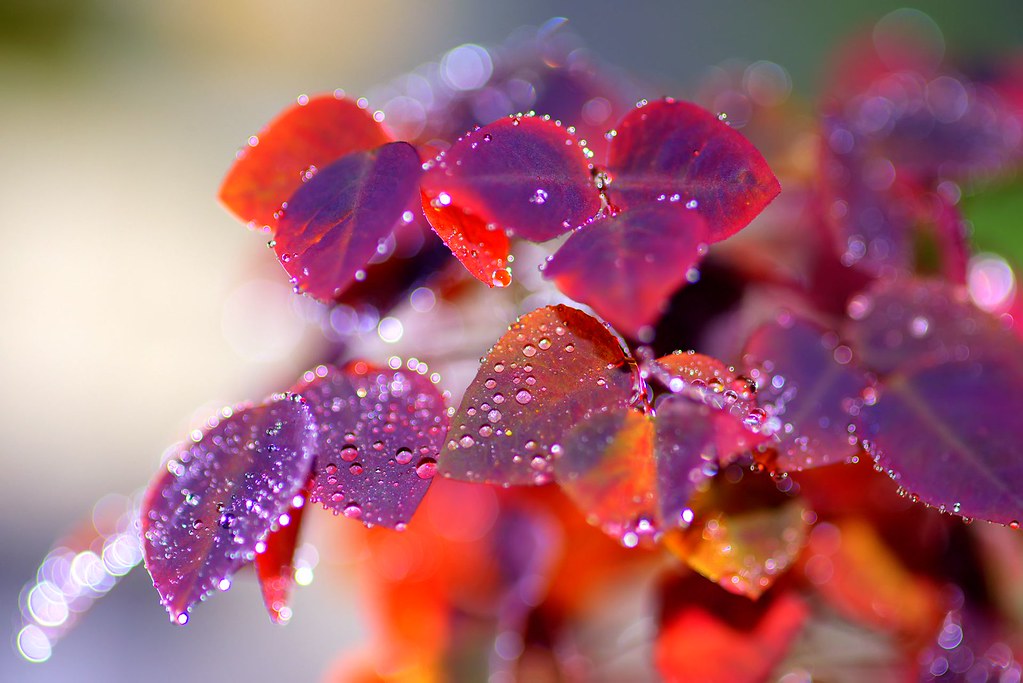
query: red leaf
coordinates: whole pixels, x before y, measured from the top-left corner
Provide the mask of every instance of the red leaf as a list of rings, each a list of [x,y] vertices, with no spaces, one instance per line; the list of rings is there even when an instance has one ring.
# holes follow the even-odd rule
[[[810,611],[804,601],[792,591],[769,593],[757,602],[727,592],[694,574],[670,585],[666,611],[655,646],[655,660],[658,671],[668,683],[761,683],[768,680],[775,667],[782,661],[807,619]]]
[[[478,216],[466,213],[454,206],[444,206],[437,202],[431,202],[425,191],[422,195],[422,210],[435,231],[452,253],[473,276],[492,287],[502,287],[510,284],[511,277],[508,268],[508,259],[510,251],[510,240],[503,231],[489,228]]]
[[[703,254],[708,236],[705,222],[698,213],[674,204],[653,205],[639,207],[599,221],[574,233],[545,267],[544,275],[555,282],[560,290],[570,297],[588,305],[621,332],[635,338],[643,327],[656,321],[672,293],[686,281],[687,271],[697,265]]]
[[[330,95],[320,95],[288,108],[256,136],[252,136],[227,174],[219,191],[219,198],[237,217],[255,227],[273,226],[283,203],[301,186],[304,174],[314,168],[326,165],[352,152],[368,150],[388,142],[389,138],[380,124],[373,120],[371,113],[348,100]]]
[[[217,588],[226,590],[235,571],[252,561],[281,516],[288,512],[308,477],[316,446],[315,425],[311,410],[299,396],[281,395],[263,405],[222,413],[222,419],[213,418],[199,440],[184,445],[167,463],[167,470],[150,485],[141,512],[146,566],[173,620],[184,625],[193,606]]]
[[[286,525],[282,516],[280,527],[270,533],[265,542],[266,550],[255,557],[255,566],[264,602],[271,619],[274,623],[285,624],[291,619],[291,611],[288,605],[293,582],[294,570],[293,561],[302,522],[306,508],[305,504],[313,479],[305,488],[304,494],[294,498]]]
[[[310,502],[322,502],[325,509],[361,520],[366,524],[402,528],[407,524],[426,492],[436,468],[437,457],[449,424],[443,398],[430,379],[412,371],[375,368],[363,362],[355,362],[342,369],[322,365],[307,373],[295,389],[307,399],[317,420],[320,441]]]
[[[628,405],[638,379],[633,366],[616,339],[600,322],[576,309],[560,305],[538,309],[521,317],[489,351],[454,416],[448,442],[440,461],[440,470],[445,476],[468,481],[507,484],[535,484],[549,482],[550,460],[565,432],[589,413]]]
[[[476,217],[483,224],[532,241],[541,242],[551,239],[589,221],[601,208],[599,194],[591,179],[588,160],[572,135],[559,125],[543,118],[517,116],[499,120],[464,136],[439,157],[423,178],[422,187],[430,202],[440,208],[455,207],[460,213]]]
[[[323,169],[295,192],[274,233],[274,248],[282,264],[300,290],[324,301],[334,300],[355,279],[356,275],[377,252],[378,246],[403,219],[403,214],[412,206],[421,169],[418,155],[413,147],[403,142],[396,142],[368,151],[349,154]]]
[[[790,320],[785,324],[769,324],[756,331],[747,343],[744,352],[744,362],[758,378],[758,403],[768,412],[769,420],[777,422],[772,430],[779,440],[777,466],[783,472],[847,461],[860,452],[859,441],[849,427],[855,420],[866,396],[872,400],[873,390],[865,374],[854,361],[849,347],[839,343],[838,336],[803,320]]]
[[[608,170],[611,175],[609,194],[613,205],[626,209],[660,201],[675,202],[695,208],[705,218],[711,242],[720,241],[745,227],[780,191],[780,185],[764,159],[748,140],[709,112],[693,104],[668,99],[648,104],[629,113],[618,126],[608,158]]]

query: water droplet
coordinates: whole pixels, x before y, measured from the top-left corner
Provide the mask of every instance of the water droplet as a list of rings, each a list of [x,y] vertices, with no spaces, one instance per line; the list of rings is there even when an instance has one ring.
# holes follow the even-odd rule
[[[512,276],[508,269],[497,269],[492,273],[491,278],[492,283],[495,287],[502,288],[507,287],[512,281]]]
[[[352,503],[345,507],[343,511],[343,515],[348,518],[359,519],[361,518],[363,512],[361,507],[356,503]]]
[[[355,447],[350,445],[343,447],[340,451],[340,455],[343,460],[347,462],[352,462],[357,458],[358,454],[358,449]]]
[[[405,465],[411,462],[413,455],[412,451],[407,448],[400,448],[396,453],[395,460],[398,464]]]
[[[494,432],[493,428],[489,425],[484,424],[480,427],[478,431],[480,436],[486,438],[491,436]]]
[[[475,442],[473,438],[469,435],[465,435],[460,438],[459,442],[460,446],[465,448],[469,448],[473,446]]]
[[[544,337],[539,340],[538,345],[541,350],[545,350],[551,347],[551,342],[549,338]]]
[[[500,421],[502,417],[501,412],[496,408],[491,410],[488,414],[488,420],[492,423],[496,423]]]
[[[529,200],[531,204],[532,203],[540,205],[544,204],[548,198],[548,193],[544,189],[538,188],[530,198]]]
[[[533,357],[537,352],[536,347],[530,344],[526,344],[522,349],[523,354],[527,357]]]
[[[531,393],[527,390],[523,389],[518,392],[515,396],[516,402],[523,405],[527,404],[531,401],[532,397]]]
[[[364,469],[361,464],[355,463],[349,467],[350,473],[354,475],[359,475],[363,473]]]
[[[435,460],[431,458],[422,458],[416,468],[416,474],[422,479],[430,479],[434,477],[436,473],[437,464]]]

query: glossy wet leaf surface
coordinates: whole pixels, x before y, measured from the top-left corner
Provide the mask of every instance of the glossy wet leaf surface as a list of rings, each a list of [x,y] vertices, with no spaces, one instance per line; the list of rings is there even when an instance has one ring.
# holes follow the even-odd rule
[[[689,528],[672,532],[665,537],[665,546],[697,572],[729,591],[753,599],[759,598],[796,560],[806,541],[812,517],[805,501],[781,492],[770,476],[762,471],[754,471],[737,463],[726,468],[690,501],[694,517]]]
[[[422,171],[417,151],[406,143],[396,141],[370,151],[350,154],[320,170],[294,193],[274,234],[274,251],[299,290],[325,301],[333,300],[355,279],[357,274],[377,252],[378,247],[414,205],[418,180]]]
[[[617,127],[608,158],[608,169],[612,180],[608,192],[613,205],[627,209],[658,202],[678,203],[696,209],[706,221],[710,242],[719,241],[742,229],[780,192],[780,185],[761,155],[745,137],[709,112],[691,103],[664,100],[649,103],[630,112]]]
[[[234,573],[264,549],[267,536],[279,523],[280,516],[289,512],[293,498],[301,492],[313,463],[316,446],[315,424],[311,409],[297,396],[285,395],[263,404],[219,416],[197,441],[186,444],[167,461],[166,471],[150,485],[141,514],[146,565],[173,621],[184,624],[192,607],[216,589],[227,589]]]
[[[271,620],[278,624],[285,624],[291,619],[290,596],[294,581],[294,569],[293,562],[305,509],[305,496],[294,498],[291,510],[284,516],[280,518],[278,528],[269,534],[265,542],[265,550],[256,556],[254,563],[264,603]],[[295,506],[300,499],[302,504]]]
[[[703,254],[708,237],[705,222],[698,213],[675,203],[639,207],[612,217],[599,220],[573,234],[555,254],[544,270],[545,277],[554,281],[560,290],[573,299],[589,305],[620,332],[635,337],[641,328],[656,322],[672,293],[685,283],[689,270],[697,266]]]
[[[1023,364],[1020,340],[992,317],[966,303],[962,289],[936,282],[904,281],[870,291],[855,305],[863,307],[862,315],[856,316],[849,330],[865,363],[884,373],[876,403],[860,411],[861,438],[871,441],[881,465],[892,470],[899,484],[924,503],[961,515],[1007,524],[1020,522],[1023,512],[1023,451],[1013,427],[1023,408]]]
[[[444,399],[429,378],[410,370],[375,368],[360,361],[341,368],[321,366],[310,372],[296,388],[308,401],[318,424],[319,443],[310,502],[323,504],[324,508],[368,524],[400,528],[408,523],[430,484],[448,423]]]
[[[671,582],[664,588],[661,623],[655,646],[655,660],[658,673],[670,683],[697,681],[704,683],[758,683],[767,680],[786,655],[809,617],[809,607],[795,591],[772,592],[756,602],[725,591],[694,574]]]
[[[566,432],[589,413],[629,405],[637,378],[634,369],[616,339],[599,321],[576,309],[559,305],[538,309],[519,318],[487,354],[451,422],[448,440],[440,459],[440,471],[446,476],[467,481],[507,484],[535,484],[550,481],[550,461]]]
[[[517,116],[499,120],[465,135],[440,156],[424,176],[422,186],[431,203],[441,207],[453,206],[462,212],[479,218],[482,223],[532,241],[544,242],[588,222],[601,209],[599,194],[591,179],[588,161],[574,136],[552,121],[537,117]]]
[[[510,239],[504,231],[490,227],[477,215],[466,213],[456,206],[451,205],[445,206],[431,200],[424,192],[422,198],[422,209],[434,230],[451,252],[474,277],[491,287],[508,285],[512,279],[508,270],[510,248]]]
[[[747,343],[744,352],[744,365],[757,371],[757,401],[767,412],[769,421],[776,421],[773,430],[778,440],[776,467],[784,472],[849,460],[861,450],[855,432],[849,430],[865,399],[873,401],[875,393],[864,372],[858,366],[849,347],[841,343],[838,336],[801,319],[786,318],[783,322],[770,323],[756,331]]]
[[[305,104],[297,104],[284,111],[256,136],[252,136],[225,177],[219,193],[220,200],[239,218],[255,227],[274,226],[281,207],[302,184],[304,177],[350,153],[368,150],[388,142],[388,137],[381,125],[374,120],[371,112],[348,100],[330,95],[310,97]]]

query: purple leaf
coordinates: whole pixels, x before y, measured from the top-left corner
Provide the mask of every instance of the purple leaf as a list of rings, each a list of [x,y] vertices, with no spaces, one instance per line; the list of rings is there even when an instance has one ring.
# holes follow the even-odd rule
[[[720,241],[744,228],[780,191],[780,185],[764,159],[748,140],[709,112],[693,104],[666,99],[648,104],[629,113],[619,125],[612,143],[608,161],[611,182],[608,192],[613,205],[626,209],[656,202],[675,202],[697,209],[706,220],[711,242]]]
[[[558,251],[544,269],[545,277],[554,281],[562,292],[576,300],[587,304],[622,333],[637,337],[640,329],[656,321],[671,294],[686,281],[687,272],[697,265],[705,250],[707,231],[703,218],[696,212],[675,204],[666,203],[641,206],[597,222],[576,232]]]
[[[422,171],[417,151],[406,142],[388,143],[371,151],[352,153],[321,169],[292,195],[274,234],[274,249],[279,259],[299,290],[325,301],[331,301],[341,294],[377,252],[378,244],[387,237],[418,199],[417,184]]]
[[[310,495],[311,502],[321,502],[325,508],[371,525],[404,528],[428,489],[436,466],[436,459],[449,424],[443,398],[430,379],[410,370],[391,370],[372,367],[362,362],[355,362],[342,369],[322,365],[306,374],[303,381],[294,388],[309,402],[318,423],[320,445],[316,460],[315,479]]]
[[[753,334],[745,347],[744,362],[750,374],[757,377],[757,401],[768,414],[768,422],[779,441],[777,448],[777,467],[783,471],[799,470],[849,460],[860,451],[859,442],[849,428],[863,403],[865,391],[872,396],[873,390],[864,372],[855,364],[849,347],[840,343],[837,335],[828,332],[807,321],[789,319],[785,322],[765,325]]]
[[[476,217],[486,225],[537,242],[549,240],[589,221],[601,208],[599,193],[592,181],[586,156],[573,135],[559,125],[545,118],[516,116],[497,121],[466,135],[444,152],[423,178],[422,188],[430,203],[442,207],[454,207],[461,213]]]
[[[855,319],[849,329],[864,362],[884,374],[875,405],[864,405],[859,420],[860,437],[870,443],[879,464],[887,468],[904,489],[927,504],[964,516],[1009,524],[1023,520],[1023,450],[1016,427],[1018,415],[1023,414],[1023,343],[994,319],[966,302],[960,288],[941,283],[909,280],[883,285],[852,303]]]
[[[173,621],[184,625],[193,606],[216,589],[226,590],[234,573],[264,549],[267,536],[275,528],[281,515],[290,511],[294,497],[301,493],[312,465],[316,446],[315,425],[312,412],[301,397],[294,395],[277,395],[267,403],[232,412],[228,410],[211,419],[205,432],[192,443],[187,443],[167,462],[166,469],[149,487],[141,512],[146,566]]]
[[[489,351],[452,420],[452,427],[439,464],[442,475],[460,480],[502,484],[541,484],[550,480],[550,458],[560,450],[560,442],[565,433],[588,414],[628,405],[638,380],[635,368],[616,339],[599,321],[576,309],[560,305],[538,309],[519,318]]]

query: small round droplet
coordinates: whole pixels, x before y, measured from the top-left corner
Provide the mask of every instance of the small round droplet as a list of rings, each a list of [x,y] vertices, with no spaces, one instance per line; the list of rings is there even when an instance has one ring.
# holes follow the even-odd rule
[[[526,344],[522,349],[523,354],[527,357],[532,357],[536,355],[537,351],[536,347],[531,344]]]
[[[551,340],[545,337],[540,339],[538,343],[538,347],[543,350],[550,348],[551,344]]]
[[[396,453],[395,460],[398,464],[405,465],[410,463],[413,457],[413,454],[411,450],[407,448],[400,448]]]
[[[460,446],[465,448],[469,448],[473,446],[475,442],[473,438],[469,435],[465,435],[460,438],[459,442]]]
[[[528,404],[532,399],[531,393],[527,390],[523,389],[516,393],[515,398],[516,402],[523,405]]]
[[[348,518],[359,519],[361,518],[363,512],[361,507],[356,503],[352,503],[344,508],[343,515]]]
[[[357,458],[358,454],[358,449],[353,446],[346,446],[340,450],[340,454],[342,459],[347,462],[352,462]]]
[[[430,479],[434,477],[436,473],[437,464],[435,460],[431,458],[423,458],[416,467],[416,474],[422,479]]]

